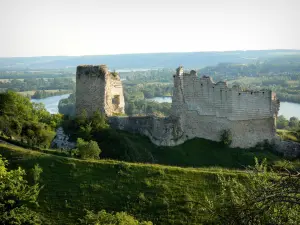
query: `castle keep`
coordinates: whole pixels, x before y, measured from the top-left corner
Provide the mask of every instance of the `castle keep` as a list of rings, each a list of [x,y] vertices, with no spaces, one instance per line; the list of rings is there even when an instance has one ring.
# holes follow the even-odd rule
[[[247,148],[265,140],[273,141],[276,136],[276,119],[279,108],[279,103],[275,94],[268,90],[257,91],[243,90],[238,86],[234,86],[230,89],[226,82],[222,82],[214,83],[212,79],[206,76],[198,77],[194,69],[188,73],[184,73],[183,68],[179,66],[174,77],[174,87],[173,91],[171,115],[163,118],[151,116],[137,117],[121,117],[113,116],[114,113],[124,112],[124,99],[122,85],[118,75],[112,76],[105,66],[78,66],[76,75],[77,79],[76,88],[76,110],[78,114],[84,108],[90,116],[94,111],[99,109],[108,115],[110,124],[114,128],[139,133],[148,136],[155,145],[173,146],[180,144],[189,139],[197,137],[216,141],[220,141],[220,134],[225,130],[230,130],[232,134],[232,147],[238,147]]]
[[[99,110],[109,116],[116,114],[124,114],[124,110],[125,106],[122,83],[118,74],[113,72],[109,72],[107,67],[104,65],[97,66],[87,65],[81,65],[77,67],[76,78],[76,114],[79,115],[84,109],[89,117],[95,112]]]

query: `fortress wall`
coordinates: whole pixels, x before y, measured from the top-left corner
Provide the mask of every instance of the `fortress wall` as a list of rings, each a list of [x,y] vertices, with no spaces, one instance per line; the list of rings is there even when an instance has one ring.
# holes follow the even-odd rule
[[[213,116],[206,116],[200,115],[195,111],[188,111],[182,120],[184,121],[183,124],[184,135],[187,136],[187,139],[191,139],[195,137],[203,138],[215,141],[220,141],[220,134],[225,130],[230,130],[233,138],[232,143],[232,147],[239,147],[246,148],[253,147],[258,142],[262,142],[266,139],[272,141],[275,135],[274,120],[273,118],[260,119],[252,120],[247,120],[231,121],[226,118],[220,118]]]
[[[230,117],[231,120],[240,120],[255,119],[259,119],[271,117],[273,116],[271,105],[272,103],[271,96],[271,92],[269,91],[263,92],[265,91],[243,91],[245,92],[239,91],[232,91],[233,95],[232,94],[233,99],[232,104],[232,113]]]
[[[180,118],[181,122],[180,124],[184,132],[179,142],[196,137],[219,141],[221,132],[225,130],[231,130],[233,137],[233,141],[232,146],[246,148],[254,146],[258,142],[266,140],[272,141],[276,135],[275,128],[274,107],[272,101],[272,91],[243,91],[238,87],[229,88],[226,82],[222,82],[214,83],[210,77],[203,77],[199,78],[190,74],[183,73],[179,76],[178,72],[174,77],[174,93],[172,107],[172,114]]]
[[[180,121],[176,118],[168,117],[162,117],[164,118],[150,116],[130,117],[118,117],[114,116],[108,118],[108,120],[110,127],[118,130],[122,130],[127,131],[132,133],[136,133],[144,135],[150,138],[153,143],[160,146],[172,146],[177,145],[182,143],[187,139],[183,139],[183,132],[180,125]]]
[[[155,144],[161,146],[175,146],[183,143],[187,140],[197,137],[215,141],[220,141],[220,136],[223,131],[229,129],[232,134],[232,147],[250,148],[254,146],[259,142],[266,140],[272,141],[275,135],[274,122],[273,118],[239,121],[231,121],[226,118],[218,118],[214,116],[199,115],[196,111],[189,111],[181,118],[171,118],[169,117],[161,118],[149,116],[141,117],[109,117],[110,126],[115,129],[123,130],[134,133],[138,133],[147,136]]]
[[[225,117],[231,120],[238,120],[259,119],[271,117],[273,116],[272,107],[271,91],[243,91],[229,88],[225,82],[213,83],[210,78],[199,78],[184,74],[182,78],[183,89],[182,94],[183,102],[180,107],[180,102],[176,102],[177,108],[181,107],[192,110],[197,110],[200,115],[214,115],[218,117]],[[181,93],[177,93],[178,96]]]

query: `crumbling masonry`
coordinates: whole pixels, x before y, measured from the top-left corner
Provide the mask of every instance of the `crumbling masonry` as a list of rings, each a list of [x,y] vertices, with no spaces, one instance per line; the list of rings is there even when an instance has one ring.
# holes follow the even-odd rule
[[[107,67],[104,65],[97,66],[87,65],[81,65],[77,67],[76,78],[76,114],[79,115],[85,110],[88,116],[91,116],[95,111],[99,111],[109,116],[120,114],[124,114],[125,106],[122,83],[118,74],[113,72],[109,72]]]
[[[122,85],[118,75],[112,76],[105,66],[78,66],[76,77],[76,110],[78,115],[84,108],[90,116],[95,110],[100,110],[108,116],[110,124],[113,128],[139,133],[148,136],[155,145],[172,146],[177,145],[182,143],[189,139],[197,137],[216,141],[220,141],[220,134],[225,130],[230,130],[232,134],[232,147],[237,147],[248,148],[266,140],[272,142],[276,137],[276,119],[279,108],[279,102],[274,93],[268,90],[257,91],[243,90],[238,86],[234,86],[230,89],[226,82],[222,82],[214,83],[210,77],[204,76],[200,78],[193,69],[190,73],[184,73],[183,68],[179,66],[174,77],[174,85],[171,115],[163,118],[151,116],[139,117],[124,117],[112,116],[116,113],[124,113],[124,99]]]

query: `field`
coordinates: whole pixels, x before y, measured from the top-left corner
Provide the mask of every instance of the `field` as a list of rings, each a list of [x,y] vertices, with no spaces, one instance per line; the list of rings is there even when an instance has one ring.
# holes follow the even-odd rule
[[[29,96],[27,95],[31,96],[35,94],[34,93],[37,91],[26,91],[22,92],[16,92],[24,96]],[[55,93],[61,91],[57,89],[55,90],[45,90],[45,92],[50,93]],[[70,94],[72,92],[70,89]]]
[[[5,83],[11,82],[11,80],[14,80],[12,79],[0,79],[0,82]],[[24,79],[14,79],[16,80],[24,81]]]

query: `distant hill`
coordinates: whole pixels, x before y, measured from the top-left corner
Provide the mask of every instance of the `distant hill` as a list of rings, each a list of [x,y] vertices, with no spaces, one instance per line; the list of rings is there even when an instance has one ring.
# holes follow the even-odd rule
[[[238,51],[216,52],[206,52],[172,53],[156,53],[134,54],[106,55],[74,56],[52,56],[28,57],[0,58],[0,70],[13,70],[36,69],[55,69],[74,68],[80,64],[107,64],[110,69],[133,69],[166,68],[174,68],[182,64],[186,68],[191,68],[198,69],[203,67],[216,65],[219,63],[250,63],[259,59],[282,56],[289,55],[300,55],[300,50],[257,50],[253,51]]]

